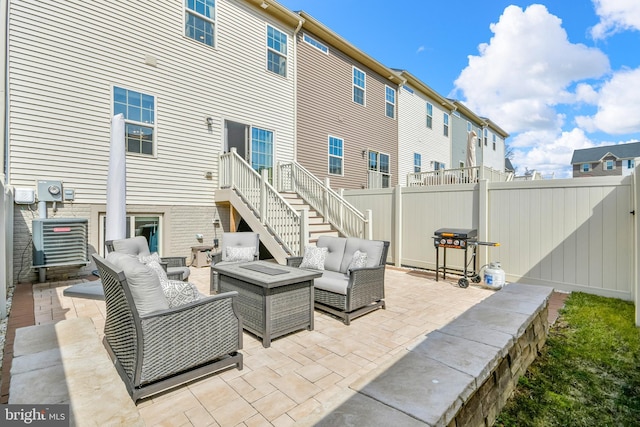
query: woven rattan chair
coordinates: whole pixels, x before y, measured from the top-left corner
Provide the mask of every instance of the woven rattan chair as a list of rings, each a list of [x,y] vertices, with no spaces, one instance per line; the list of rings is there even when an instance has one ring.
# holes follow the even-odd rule
[[[151,255],[147,241],[144,236],[137,236],[132,238],[116,240],[109,240],[104,243],[109,253],[115,251],[134,255],[141,255],[146,256]],[[186,257],[181,257],[175,256],[173,257],[161,257],[161,264],[165,270],[169,279],[186,281],[190,274],[190,269],[186,265]]]
[[[101,279],[105,295],[106,309],[105,334],[103,342],[134,401],[232,366],[243,369],[243,355],[237,351],[242,348],[242,322],[235,309],[236,291],[203,298],[174,308],[157,311],[141,316],[137,310],[124,272],[98,255],[93,254]]]
[[[250,232],[226,232],[222,234],[221,251],[212,256],[210,279],[210,292],[213,293],[218,292],[219,287],[218,280],[218,274],[214,271],[213,266],[217,264],[222,264],[236,261],[226,261],[227,257],[227,248],[254,248],[251,260],[247,259],[244,261],[255,261],[259,259],[259,249],[260,241],[258,233]]]

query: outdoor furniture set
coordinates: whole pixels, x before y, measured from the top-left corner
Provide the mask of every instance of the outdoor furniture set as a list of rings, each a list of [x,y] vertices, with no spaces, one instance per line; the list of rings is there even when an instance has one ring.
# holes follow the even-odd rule
[[[308,246],[303,257],[289,257],[286,267],[266,261],[258,261],[259,237],[256,233],[224,233],[222,241],[222,252],[214,257],[211,267],[211,296],[202,295],[192,283],[170,280],[168,267],[157,254],[150,254],[144,236],[107,242],[109,253],[105,259],[94,253],[104,292],[107,312],[103,342],[134,401],[229,367],[242,368],[242,328],[262,338],[263,347],[270,347],[271,339],[302,329],[314,330],[314,307],[338,316],[348,325],[352,319],[384,306],[384,271],[389,242],[322,236],[314,246]]]

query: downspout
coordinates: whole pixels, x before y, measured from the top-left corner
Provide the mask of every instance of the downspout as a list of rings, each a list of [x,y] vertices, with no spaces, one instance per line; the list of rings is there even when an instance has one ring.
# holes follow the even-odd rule
[[[9,112],[8,103],[8,88],[9,64],[8,55],[9,49],[8,45],[9,41],[9,4],[8,0],[0,0],[0,20],[4,25],[0,40],[0,45],[3,49],[2,56],[2,63],[0,66],[0,73],[2,73],[2,86],[0,89],[2,92],[2,102],[0,108],[0,119],[2,122],[0,129],[2,129],[2,147],[0,151],[0,163],[5,180],[5,184],[9,182],[8,158],[9,148],[8,125],[8,116]]]

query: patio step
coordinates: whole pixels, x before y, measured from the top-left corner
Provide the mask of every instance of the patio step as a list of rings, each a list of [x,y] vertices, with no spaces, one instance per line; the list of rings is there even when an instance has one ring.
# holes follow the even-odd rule
[[[14,344],[14,349],[11,373],[9,404],[69,404],[69,425],[82,426],[124,425],[129,426],[145,426],[144,422],[111,361],[97,334],[93,321],[88,318],[72,318],[52,324],[31,326],[17,329]]]

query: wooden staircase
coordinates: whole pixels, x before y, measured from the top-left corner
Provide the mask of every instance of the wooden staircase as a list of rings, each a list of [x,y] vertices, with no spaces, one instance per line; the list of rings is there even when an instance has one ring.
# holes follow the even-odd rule
[[[339,232],[328,222],[314,209],[307,203],[295,192],[280,192],[281,195],[295,210],[300,211],[304,209],[308,209],[309,237],[309,243],[315,244],[315,243],[321,235],[334,236],[339,236]]]

